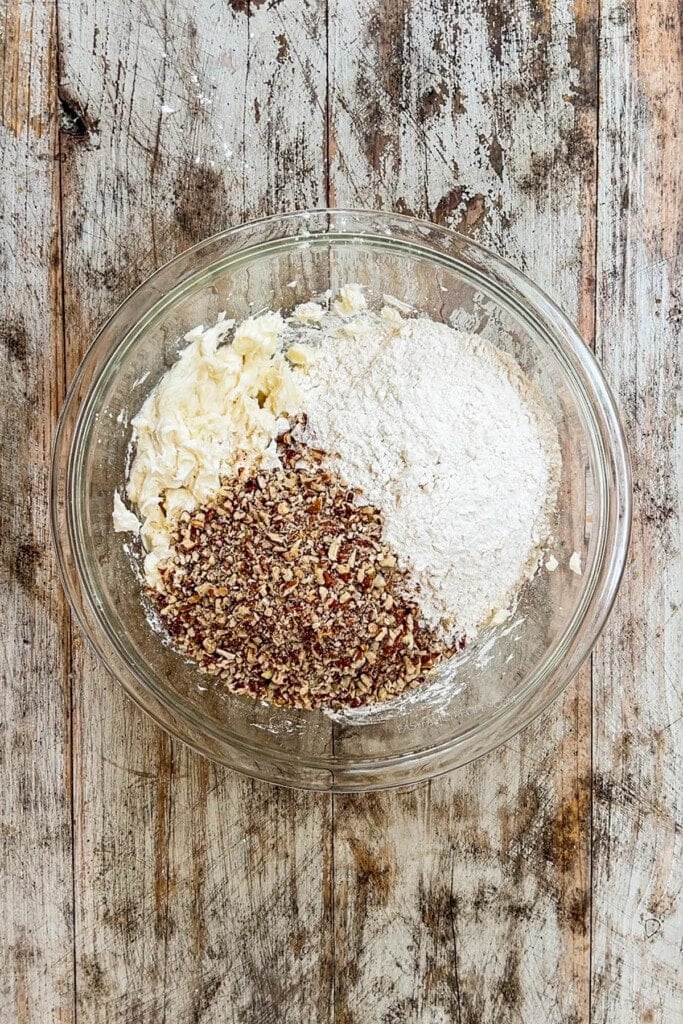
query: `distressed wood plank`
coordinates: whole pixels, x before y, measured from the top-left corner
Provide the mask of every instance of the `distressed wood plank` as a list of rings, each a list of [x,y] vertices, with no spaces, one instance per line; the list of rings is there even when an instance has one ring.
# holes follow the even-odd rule
[[[59,586],[48,533],[47,488],[52,433],[63,390],[59,225],[56,149],[55,70],[55,4],[6,1],[0,5],[0,163],[3,185],[0,201],[0,283],[3,299],[0,328],[3,369],[1,380],[0,571],[2,582],[2,794],[0,819],[0,937],[3,970],[0,985],[0,1019],[25,1024],[73,1021],[72,863],[70,809],[70,702],[68,678],[68,616]]]
[[[213,767],[163,735],[136,711],[78,643],[75,660],[77,980],[79,1021],[143,1022],[328,1021],[331,991],[330,801],[326,798],[275,790]],[[155,0],[132,8],[124,1],[61,2],[62,98],[74,125],[64,166],[65,276],[69,371],[73,370],[97,323],[149,272],[182,248],[230,224],[280,209],[324,204],[325,5],[287,1],[268,8],[255,3],[193,4]]]
[[[617,612],[594,660],[594,879],[592,1015],[595,1021],[676,1020],[680,1012],[681,758],[680,431],[676,425],[675,388],[680,385],[680,31],[676,11],[608,3],[603,9],[598,348],[628,417],[638,490],[631,566]],[[280,999],[293,1020],[330,1019],[329,807],[324,799],[286,794],[231,777],[170,742],[131,708],[77,642],[75,715],[80,1018],[84,1020],[270,1020]],[[336,799],[337,1020],[587,1020],[588,824],[588,684],[586,674],[542,720],[495,755],[416,792]],[[235,2],[223,11],[145,4],[132,20],[127,5],[62,1],[64,174],[70,369],[101,318],[158,262],[233,217],[324,201],[320,128],[323,16],[317,8]],[[346,2],[332,5],[333,199],[429,214],[485,240],[529,270],[592,335],[594,9],[521,5],[516,19],[494,4],[395,4],[379,13]],[[47,431],[62,392],[53,157],[55,113],[47,90],[53,30],[51,6],[20,3],[3,8],[2,159],[9,181],[17,171],[18,190],[3,196],[3,283],[10,300],[0,335],[7,354],[3,490],[3,570],[10,585],[4,716],[9,767],[3,815],[3,941],[10,955],[0,996],[0,1015],[16,1021],[72,1020],[67,711],[64,673],[65,615],[49,558],[44,513]],[[24,805],[34,821],[30,853],[16,816]],[[43,342],[46,309],[55,342]]]
[[[585,670],[556,705],[522,735],[488,758],[414,793],[335,799],[336,1020],[349,1024],[365,1020],[371,1006],[374,1019],[429,1022],[522,1021],[582,1022],[588,1017],[589,939],[590,678]],[[596,6],[586,3],[487,5],[439,0],[386,5],[333,2],[330,7],[331,193],[337,205],[369,205],[429,216],[483,240],[519,265],[559,300],[590,340],[593,330],[596,84]]]
[[[592,1019],[598,1024],[609,1021],[683,1021],[683,787],[683,571],[681,550],[683,513],[683,433],[681,420],[683,289],[683,14],[679,5],[609,2],[602,4],[601,30],[600,159],[598,238],[598,349],[623,410],[633,463],[634,520],[629,564],[617,606],[595,657],[593,722],[594,742],[594,883]]]

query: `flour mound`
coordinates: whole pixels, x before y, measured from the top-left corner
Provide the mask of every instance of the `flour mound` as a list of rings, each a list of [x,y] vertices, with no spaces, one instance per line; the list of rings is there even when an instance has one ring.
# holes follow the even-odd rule
[[[452,635],[465,633],[470,638],[510,602],[526,577],[538,566],[543,542],[548,538],[559,477],[560,457],[556,429],[538,391],[507,356],[481,337],[465,334],[425,318],[396,322],[362,311],[350,330],[331,332],[321,340],[316,361],[298,381],[307,417],[306,442],[329,453],[338,473],[384,513],[386,539],[411,575],[423,614],[430,625]]]

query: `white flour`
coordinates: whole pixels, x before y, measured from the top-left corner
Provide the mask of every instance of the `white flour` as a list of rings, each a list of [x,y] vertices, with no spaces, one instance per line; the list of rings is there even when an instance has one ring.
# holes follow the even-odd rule
[[[331,453],[339,473],[385,513],[385,536],[412,575],[426,620],[456,636],[464,631],[470,638],[509,603],[526,575],[536,569],[546,539],[559,476],[560,457],[555,428],[538,392],[521,374],[511,360],[486,341],[425,319],[406,320],[402,325],[361,311],[344,331],[324,331],[317,360],[299,382],[308,419],[306,441]]]

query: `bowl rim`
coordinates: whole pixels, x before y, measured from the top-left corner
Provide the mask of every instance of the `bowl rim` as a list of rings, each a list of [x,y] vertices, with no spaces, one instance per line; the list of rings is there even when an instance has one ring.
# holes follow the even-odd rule
[[[569,318],[543,290],[507,260],[464,235],[428,221],[386,211],[347,208],[322,208],[278,214],[244,222],[201,240],[163,264],[120,303],[95,334],[68,388],[54,435],[50,473],[50,528],[62,583],[79,626],[109,672],[140,707],[161,727],[204,755],[254,777],[295,787],[326,791],[363,791],[401,786],[442,774],[502,745],[528,725],[555,700],[590,655],[614,603],[625,567],[632,519],[631,470],[625,436],[614,397],[594,355]],[[534,670],[529,685],[508,705],[496,708],[486,720],[437,745],[378,759],[377,755],[349,761],[331,756],[293,758],[291,754],[270,750],[214,728],[206,715],[198,730],[196,716],[156,694],[112,644],[97,614],[97,604],[80,571],[71,522],[68,492],[72,458],[84,409],[109,359],[97,366],[100,346],[114,328],[118,317],[141,295],[153,290],[154,283],[177,267],[190,264],[201,251],[259,228],[295,222],[305,224],[313,218],[327,218],[327,227],[315,236],[340,238],[345,231],[333,229],[336,221],[373,222],[365,237],[378,237],[377,224],[427,232],[430,239],[405,244],[422,249],[426,258],[436,258],[430,243],[432,238],[446,240],[465,252],[477,254],[500,272],[506,289],[519,293],[538,319],[557,337],[578,374],[581,389],[600,434],[611,477],[608,481],[605,542],[598,556],[593,588],[588,594],[565,659],[548,673],[544,689],[530,685],[539,673]],[[81,385],[95,369],[86,394],[80,395]],[[109,358],[128,335],[128,331],[110,348]],[[300,235],[283,236],[294,245],[302,239]],[[158,300],[144,310],[147,315],[160,304]],[[61,471],[65,454],[68,472]],[[219,746],[206,747],[207,738]],[[576,614],[562,635],[575,623]],[[589,622],[585,632],[578,628]]]

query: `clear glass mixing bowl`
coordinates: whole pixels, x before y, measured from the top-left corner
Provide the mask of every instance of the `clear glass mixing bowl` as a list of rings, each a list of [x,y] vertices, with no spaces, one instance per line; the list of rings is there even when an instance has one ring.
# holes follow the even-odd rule
[[[560,693],[590,652],[610,610],[623,572],[630,526],[631,494],[628,458],[614,401],[590,351],[566,317],[534,284],[508,264],[464,237],[428,223],[390,214],[339,210],[304,212],[270,218],[226,231],[198,244],[159,270],[124,302],[100,332],[86,356],[69,391],[56,436],[51,483],[53,534],[66,591],[84,632],[108,668],[134,700],[163,727],[206,756],[252,776],[287,785],[320,790],[353,791],[404,785],[440,774],[489,751],[526,725]],[[141,607],[140,590],[121,536],[111,531],[113,491],[124,484],[131,418],[182,347],[184,333],[197,324],[212,324],[222,310],[237,318],[268,308],[289,310],[294,304],[350,281],[360,282],[378,303],[386,292],[405,300],[430,317],[482,335],[511,355],[543,392],[557,425],[564,460],[553,551],[560,564],[554,573],[541,570],[525,588],[512,619],[484,631],[450,666],[445,681],[369,712],[333,719],[322,712],[276,708],[220,692],[151,629]],[[582,576],[567,566],[573,551],[581,555]]]

